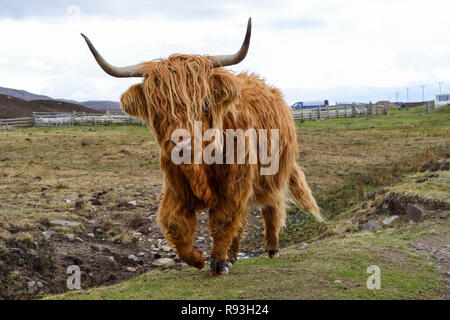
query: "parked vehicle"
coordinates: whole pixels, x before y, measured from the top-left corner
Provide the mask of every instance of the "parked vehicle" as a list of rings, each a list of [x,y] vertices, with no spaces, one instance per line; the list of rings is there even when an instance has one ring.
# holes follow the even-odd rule
[[[322,108],[328,106],[328,100],[322,100],[320,101],[315,101],[301,102],[297,102],[292,105],[291,108],[296,110],[299,109],[317,108],[320,107]]]

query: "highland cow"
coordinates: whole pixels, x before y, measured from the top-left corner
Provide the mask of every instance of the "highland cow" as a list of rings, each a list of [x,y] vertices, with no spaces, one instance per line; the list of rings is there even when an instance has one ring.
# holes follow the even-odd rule
[[[222,67],[237,64],[245,58],[250,44],[251,22],[249,18],[245,39],[240,50],[233,55],[209,56],[175,54],[166,59],[158,59],[127,67],[115,67],[106,62],[93,46],[87,37],[83,35],[95,59],[105,72],[115,77],[142,77],[144,81],[130,87],[121,97],[121,105],[124,112],[145,122],[155,136],[160,146],[160,164],[164,174],[164,183],[158,215],[158,221],[170,245],[176,249],[181,260],[200,269],[205,265],[204,255],[195,247],[196,212],[208,209],[210,234],[213,240],[211,252],[210,275],[220,275],[228,273],[230,265],[236,261],[241,239],[246,223],[246,215],[251,208],[261,207],[264,220],[266,257],[275,258],[279,256],[278,234],[286,219],[285,204],[290,196],[299,208],[312,213],[318,220],[322,219],[303,172],[296,163],[297,142],[294,122],[290,111],[283,99],[279,90],[268,85],[258,75],[245,73],[235,74]],[[278,153],[278,170],[275,174],[263,175],[260,170],[265,164],[248,162],[251,152],[251,138],[246,135],[244,149],[233,146],[236,157],[243,156],[244,163],[225,161],[221,163],[174,163],[171,155],[178,142],[171,138],[176,129],[185,129],[194,136],[194,125],[197,121],[201,123],[202,133],[211,128],[219,129],[225,138],[210,143],[229,144],[232,139],[226,139],[227,129],[242,130],[278,129],[279,136],[277,149],[268,140],[268,149]],[[206,147],[203,140],[201,146]]]

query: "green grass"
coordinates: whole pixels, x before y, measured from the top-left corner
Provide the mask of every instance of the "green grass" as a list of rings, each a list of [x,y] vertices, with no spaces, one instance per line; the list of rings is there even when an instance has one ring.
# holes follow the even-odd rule
[[[155,270],[122,283],[113,286],[70,292],[60,295],[50,297],[46,299],[436,299],[441,297],[445,289],[445,285],[433,266],[421,255],[405,244],[399,235],[405,233],[411,233],[410,238],[419,235],[423,236],[427,234],[426,228],[418,230],[418,226],[408,226],[409,230],[386,230],[380,233],[351,234],[343,238],[328,239],[317,242],[305,249],[301,249],[297,246],[291,246],[282,251],[282,255],[277,261],[260,258],[242,259],[233,267],[230,274],[222,277],[210,277],[205,270],[199,271],[192,268],[185,268],[181,270]],[[368,277],[367,268],[372,265],[378,265],[381,270],[381,290],[370,290],[365,286]],[[333,282],[340,279],[340,283]]]

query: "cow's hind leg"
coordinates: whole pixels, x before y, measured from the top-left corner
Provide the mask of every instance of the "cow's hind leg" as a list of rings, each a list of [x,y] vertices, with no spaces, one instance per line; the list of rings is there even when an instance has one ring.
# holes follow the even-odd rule
[[[229,205],[226,201],[223,206],[210,210],[209,217],[209,226],[213,240],[213,243],[211,251],[210,274],[213,275],[221,275],[229,273],[228,260],[228,251],[232,245],[234,235],[239,236],[234,243],[233,251],[239,250],[239,243],[240,237],[239,230],[242,229],[242,220],[246,212],[246,207],[242,206],[237,208]]]
[[[241,227],[239,227],[233,237],[233,239],[230,247],[228,251],[228,265],[230,266],[234,264],[237,260],[237,256],[239,252],[240,247],[240,243],[243,233],[244,233],[245,223],[243,223]]]
[[[284,225],[286,215],[284,201],[279,201],[267,206],[262,209],[262,214],[264,219],[265,231],[265,247],[266,251],[265,256],[267,258],[278,258],[280,255],[278,237],[279,232],[280,228]]]
[[[203,254],[194,246],[196,227],[196,219],[195,210],[187,207],[184,203],[180,203],[179,199],[172,192],[165,192],[161,204],[158,215],[158,221],[161,226],[166,238],[171,246],[175,247],[181,260],[192,266],[202,269],[205,263]]]

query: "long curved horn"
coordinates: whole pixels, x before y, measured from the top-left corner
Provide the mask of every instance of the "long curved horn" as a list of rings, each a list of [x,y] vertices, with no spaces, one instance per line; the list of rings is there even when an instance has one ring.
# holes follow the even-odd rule
[[[140,65],[135,65],[123,67],[117,67],[110,64],[103,58],[95,48],[91,42],[88,37],[81,33],[94,57],[99,65],[105,72],[114,77],[124,78],[129,77],[142,77],[144,73]]]
[[[222,55],[216,56],[210,59],[211,63],[214,68],[233,65],[237,64],[243,60],[246,56],[249,48],[250,43],[251,31],[251,18],[249,18],[248,21],[246,33],[243,43],[239,51],[234,54],[230,55]]]

